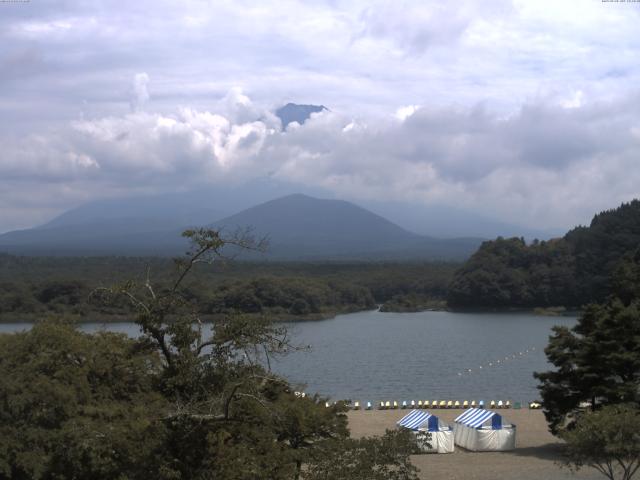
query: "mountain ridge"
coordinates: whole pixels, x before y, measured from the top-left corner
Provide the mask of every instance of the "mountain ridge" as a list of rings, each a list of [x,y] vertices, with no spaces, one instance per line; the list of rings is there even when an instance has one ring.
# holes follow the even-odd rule
[[[248,254],[242,258],[257,259],[299,260],[312,259],[440,259],[445,260],[466,258],[480,243],[480,239],[437,239],[410,232],[383,217],[348,201],[331,199],[320,199],[302,194],[293,194],[258,204],[216,221],[200,223],[219,229],[230,230],[252,227],[257,235],[271,237],[271,248],[266,255]],[[0,236],[0,252],[45,255],[175,255],[183,251],[186,245],[180,235],[181,229],[197,225],[184,225],[179,229],[172,224],[164,226],[162,222],[142,222],[132,218],[128,218],[129,228],[124,231],[117,230],[127,221],[119,218],[102,220],[96,219],[76,225],[62,221],[54,222],[32,229],[10,232]]]

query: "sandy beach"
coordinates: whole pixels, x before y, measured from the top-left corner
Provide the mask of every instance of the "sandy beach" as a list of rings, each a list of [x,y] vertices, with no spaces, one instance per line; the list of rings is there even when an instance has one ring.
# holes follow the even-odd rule
[[[604,477],[595,470],[586,468],[575,474],[557,464],[562,447],[560,441],[548,432],[543,413],[538,410],[501,410],[505,423],[514,423],[517,427],[517,449],[509,452],[470,452],[457,447],[455,453],[417,455],[412,458],[413,464],[420,469],[420,479],[467,479],[484,480],[507,479],[530,480],[598,479]],[[348,413],[350,429],[354,437],[378,435],[383,434],[386,429],[396,428],[395,423],[408,412],[404,410],[352,411]],[[463,410],[432,410],[443,421],[449,423]]]

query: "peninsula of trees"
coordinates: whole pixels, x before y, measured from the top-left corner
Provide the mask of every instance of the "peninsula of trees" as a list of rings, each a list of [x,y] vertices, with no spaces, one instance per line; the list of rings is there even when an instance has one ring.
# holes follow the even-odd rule
[[[499,238],[493,241],[484,242],[477,252],[457,271],[449,287],[447,298],[449,306],[455,308],[527,308],[561,306],[572,308],[579,308],[591,302],[602,302],[613,290],[609,280],[614,270],[628,261],[628,256],[640,246],[640,200],[634,200],[619,207],[596,214],[588,227],[582,226],[572,229],[564,237],[547,241],[537,241],[527,244],[523,238]]]

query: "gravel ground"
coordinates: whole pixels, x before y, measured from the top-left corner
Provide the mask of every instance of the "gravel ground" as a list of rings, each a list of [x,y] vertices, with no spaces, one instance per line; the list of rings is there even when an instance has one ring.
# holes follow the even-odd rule
[[[575,474],[557,464],[561,455],[562,443],[548,432],[546,423],[542,411],[524,409],[522,410],[500,410],[505,423],[514,423],[517,427],[516,450],[508,452],[469,452],[457,446],[454,454],[433,454],[417,455],[412,458],[413,464],[420,469],[420,479],[464,479],[485,480],[507,479],[530,480],[563,480],[602,479],[602,475],[593,469],[585,468]],[[353,437],[380,435],[387,429],[397,428],[395,423],[408,412],[401,410],[352,411],[348,413],[350,429]],[[463,410],[432,410],[441,420],[450,424]]]

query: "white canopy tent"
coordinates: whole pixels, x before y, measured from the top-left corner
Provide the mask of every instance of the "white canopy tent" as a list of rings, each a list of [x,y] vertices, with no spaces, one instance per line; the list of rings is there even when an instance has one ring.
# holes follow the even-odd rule
[[[501,415],[494,411],[474,408],[467,410],[454,420],[454,440],[456,444],[468,450],[475,451],[505,451],[515,449],[516,441],[516,426],[511,424],[503,424]]]
[[[441,425],[438,418],[426,411],[413,410],[397,422],[398,426],[412,430],[415,433],[418,446],[424,453],[452,453],[454,450],[454,440],[452,428],[445,424]]]

